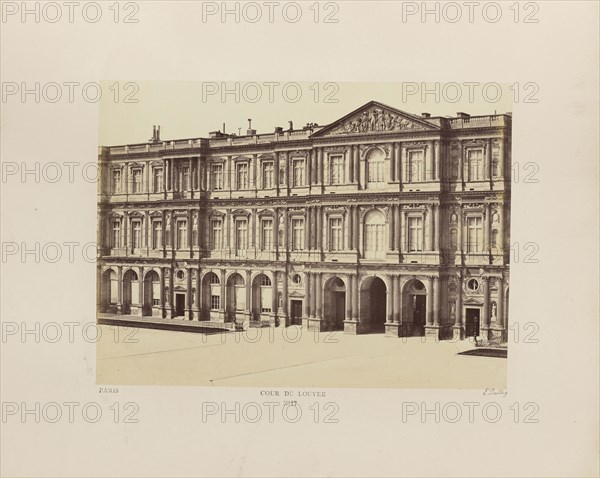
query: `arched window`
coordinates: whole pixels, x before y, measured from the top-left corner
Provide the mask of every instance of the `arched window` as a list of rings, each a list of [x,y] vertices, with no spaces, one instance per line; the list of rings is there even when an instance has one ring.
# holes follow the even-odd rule
[[[364,244],[365,258],[383,258],[386,249],[385,244],[385,219],[383,213],[377,210],[373,210],[366,214],[364,222]]]
[[[372,150],[369,154],[367,160],[367,179],[368,187],[376,187],[377,183],[383,183],[385,180],[385,155],[381,150],[377,148]]]

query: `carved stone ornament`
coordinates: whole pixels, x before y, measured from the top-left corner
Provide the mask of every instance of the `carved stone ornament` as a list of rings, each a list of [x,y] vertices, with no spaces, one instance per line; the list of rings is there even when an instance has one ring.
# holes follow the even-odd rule
[[[331,131],[334,134],[349,134],[354,133],[377,132],[395,131],[419,129],[424,129],[421,125],[408,120],[397,114],[376,107],[353,116]]]

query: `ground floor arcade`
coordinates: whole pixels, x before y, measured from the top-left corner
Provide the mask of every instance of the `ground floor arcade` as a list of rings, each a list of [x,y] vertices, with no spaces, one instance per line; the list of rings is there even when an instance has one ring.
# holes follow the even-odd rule
[[[341,330],[354,334],[380,333],[392,336],[424,336],[441,338],[463,338],[477,336],[487,339],[505,339],[508,323],[508,277],[506,271],[498,268],[470,270],[466,268],[397,270],[382,268],[355,267],[351,270],[311,267],[252,267],[191,267],[186,264],[173,264],[168,266],[119,264],[107,264],[99,267],[99,311],[125,315],[151,316],[157,318],[181,318],[194,321],[230,322],[278,326],[299,325],[323,331]]]

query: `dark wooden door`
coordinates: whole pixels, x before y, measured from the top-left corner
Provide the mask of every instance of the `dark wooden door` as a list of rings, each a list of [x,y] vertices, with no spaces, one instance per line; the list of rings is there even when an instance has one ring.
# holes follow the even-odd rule
[[[184,310],[185,308],[185,295],[183,294],[176,294],[176,301],[175,305],[176,311],[176,316],[184,316],[185,314]]]
[[[291,325],[301,325],[302,309],[302,301],[296,300],[292,300],[291,303]]]

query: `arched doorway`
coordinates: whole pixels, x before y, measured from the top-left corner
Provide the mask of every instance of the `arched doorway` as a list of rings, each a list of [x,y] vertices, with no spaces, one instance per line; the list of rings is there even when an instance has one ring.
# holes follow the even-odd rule
[[[162,316],[161,303],[160,277],[156,271],[152,270],[145,275],[144,282],[144,301],[142,315],[147,316]]]
[[[137,311],[132,309],[132,305],[138,305],[139,301],[139,287],[138,276],[136,272],[130,269],[124,274],[123,279],[123,314],[130,314]]]
[[[272,310],[273,305],[272,284],[271,279],[265,274],[259,274],[254,279],[252,283],[252,315],[251,320],[256,320],[269,319],[271,314],[275,311]]]
[[[103,274],[101,288],[101,299],[102,311],[107,312],[116,312],[116,305],[118,301],[118,279],[117,274],[113,269],[108,269]]]
[[[344,324],[346,305],[346,288],[343,280],[338,277],[333,277],[326,282],[324,292],[324,310],[325,330],[344,330]]]
[[[386,313],[386,295],[387,289],[384,281],[380,277],[372,276],[366,278],[362,283],[360,293],[360,321],[364,332],[377,333],[381,333],[385,332]]]
[[[246,286],[243,277],[238,273],[234,273],[228,278],[227,283],[226,299],[227,303],[227,319],[232,321],[237,320],[242,321],[243,317],[242,313],[246,308]]]
[[[425,285],[419,279],[413,279],[406,283],[404,289],[403,294],[402,327],[404,336],[424,336],[427,310],[426,295],[427,293]]]

